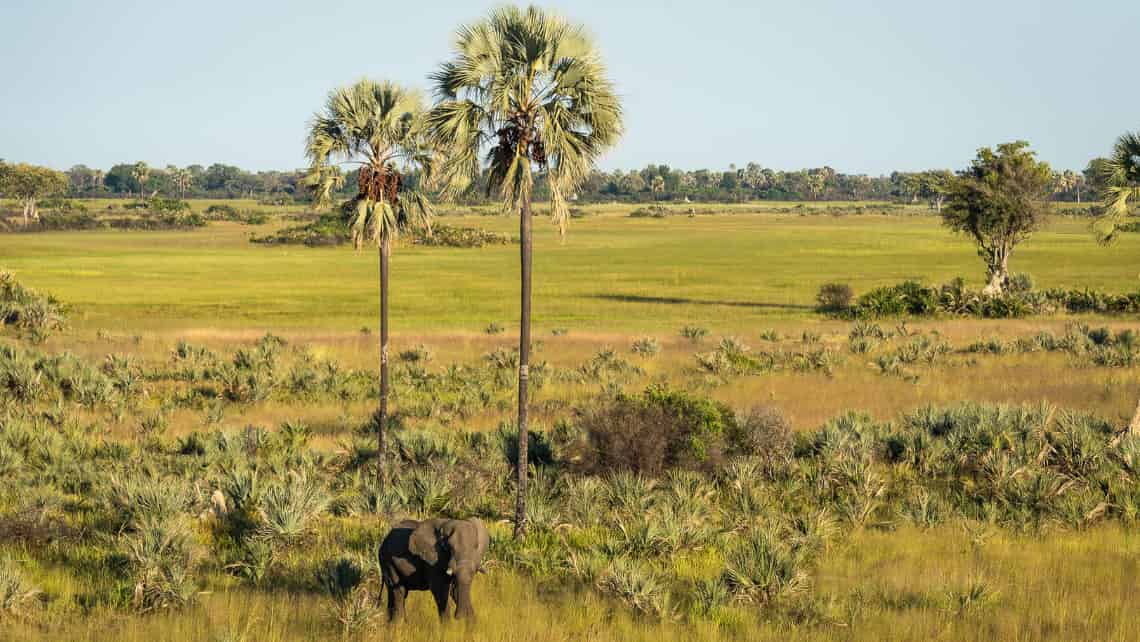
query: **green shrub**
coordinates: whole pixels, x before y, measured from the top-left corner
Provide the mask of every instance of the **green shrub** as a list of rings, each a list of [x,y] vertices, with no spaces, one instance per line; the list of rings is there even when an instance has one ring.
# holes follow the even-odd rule
[[[698,343],[710,333],[707,328],[696,326],[684,326],[680,332],[681,336],[688,339],[694,343]]]

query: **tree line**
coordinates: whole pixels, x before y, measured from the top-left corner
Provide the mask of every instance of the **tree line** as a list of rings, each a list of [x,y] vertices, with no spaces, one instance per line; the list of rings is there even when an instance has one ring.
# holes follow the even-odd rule
[[[752,161],[741,167],[730,165],[727,170],[681,169],[665,164],[649,164],[640,169],[603,171],[592,169],[569,199],[579,202],[654,202],[659,201],[734,202],[754,200],[824,201],[865,200],[889,200],[911,203],[926,203],[940,212],[952,172],[944,169],[913,172],[897,171],[881,176],[841,173],[828,166],[795,170],[773,169]],[[280,202],[313,202],[314,194],[305,187],[306,170],[276,170],[252,172],[233,165],[222,164],[154,167],[142,162],[116,164],[104,171],[81,164],[59,173],[40,190],[39,197],[62,196],[81,198],[120,197],[212,198],[217,199],[250,198]],[[1102,200],[1105,187],[1104,158],[1095,158],[1081,171],[1065,170],[1051,173],[1050,194],[1053,200],[1077,203]],[[355,195],[360,169],[345,171],[330,193],[347,198]],[[551,194],[544,175],[535,176],[534,194],[537,200],[548,200]],[[482,188],[464,195],[462,201],[474,204],[490,201]],[[14,163],[10,168],[24,167],[24,172],[43,175],[51,169]],[[485,188],[489,179],[485,170],[475,180],[476,186]],[[413,170],[405,178],[413,184],[420,180],[420,170]],[[17,191],[0,189],[0,194],[10,198],[19,198]]]

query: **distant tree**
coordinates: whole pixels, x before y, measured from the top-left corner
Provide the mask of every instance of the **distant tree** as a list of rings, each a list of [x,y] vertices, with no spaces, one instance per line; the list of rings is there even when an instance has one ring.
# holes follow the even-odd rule
[[[1105,169],[1110,160],[1102,157],[1098,157],[1091,160],[1082,173],[1084,179],[1083,183],[1089,196],[1095,199],[1103,199],[1106,187],[1105,178],[1108,173]]]
[[[814,171],[808,171],[806,175],[805,183],[812,200],[818,200],[823,193],[826,186],[826,177],[823,173]]]
[[[49,168],[27,164],[7,164],[0,161],[0,193],[20,201],[23,207],[23,219],[26,226],[31,218],[39,220],[37,201],[45,197],[66,192],[70,183],[66,174]]]
[[[128,164],[116,164],[110,168],[104,176],[103,183],[107,190],[115,194],[129,193],[133,187],[131,173],[133,166]]]
[[[749,188],[755,190],[760,190],[766,188],[764,169],[758,164],[754,162],[749,162],[746,166],[743,173],[743,182]]]
[[[151,171],[145,162],[140,161],[135,163],[131,171],[131,176],[137,187],[139,199],[145,198],[145,185],[150,176]]]
[[[1132,205],[1140,201],[1140,132],[1129,132],[1120,136],[1115,143],[1112,155],[1097,167],[1104,188],[1103,203],[1105,211],[1094,226],[1098,239],[1103,243],[1112,242],[1128,216]]]
[[[534,6],[524,9],[508,6],[493,11],[487,19],[459,30],[454,57],[432,75],[440,101],[428,117],[434,140],[444,153],[443,173],[451,195],[467,189],[479,177],[482,158],[490,160],[487,189],[501,194],[507,208],[520,212],[520,301],[517,492],[515,520],[515,536],[525,535],[528,462],[528,395],[531,311],[532,221],[531,202],[536,170],[543,173],[550,191],[552,214],[562,230],[568,214],[565,197],[581,184],[600,156],[621,134],[621,108],[597,50],[583,28]]]
[[[627,193],[635,194],[642,191],[646,188],[646,182],[638,172],[631,172],[622,177],[619,186],[622,192]]]
[[[929,200],[932,208],[941,213],[943,205],[949,193],[950,186],[954,178],[953,174],[948,170],[930,170],[921,173],[918,177],[918,185],[919,195]]]
[[[341,173],[330,171],[338,161],[359,165],[357,193],[351,208],[350,225],[355,247],[359,248],[366,242],[377,245],[379,254],[380,339],[380,398],[376,418],[378,434],[378,483],[384,479],[385,439],[389,390],[389,351],[388,340],[389,264],[392,242],[405,225],[416,224],[430,231],[431,205],[425,194],[404,179],[413,168],[431,175],[432,156],[422,137],[423,102],[419,94],[395,84],[364,79],[351,86],[335,89],[328,96],[324,109],[315,115],[309,127],[305,151],[310,163],[310,183],[317,187],[318,198],[325,203],[329,200]]]
[[[91,191],[96,189],[101,185],[102,177],[102,172],[80,164],[72,167],[66,172],[72,191],[76,193],[82,193]]]
[[[1076,185],[1076,180],[1077,174],[1068,169],[1062,172],[1054,172],[1052,179],[1052,193],[1055,195],[1064,195],[1075,189]]]
[[[171,182],[179,192],[180,198],[185,198],[186,189],[190,186],[192,178],[191,172],[186,168],[179,168],[174,165],[167,165],[166,172]]]
[[[1044,222],[1048,209],[1047,202],[1052,175],[1047,163],[1038,161],[1025,141],[999,144],[996,149],[982,148],[969,168],[961,173],[950,185],[948,204],[942,213],[943,223],[952,230],[967,234],[973,238],[987,267],[988,283],[984,291],[988,294],[1001,294],[1009,282],[1008,261],[1014,247],[1031,236]]]

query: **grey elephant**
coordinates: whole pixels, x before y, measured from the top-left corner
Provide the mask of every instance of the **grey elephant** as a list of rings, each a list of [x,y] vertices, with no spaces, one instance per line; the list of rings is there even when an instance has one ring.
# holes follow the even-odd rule
[[[482,559],[489,546],[488,530],[478,518],[466,519],[431,519],[423,521],[407,520],[398,523],[383,540],[379,552],[380,569],[388,595],[388,612],[390,620],[395,621],[403,617],[405,599],[408,591],[428,590],[433,594],[441,620],[447,620],[450,600],[455,602],[455,618],[473,618],[475,614],[471,601],[471,586],[475,575],[483,570]]]

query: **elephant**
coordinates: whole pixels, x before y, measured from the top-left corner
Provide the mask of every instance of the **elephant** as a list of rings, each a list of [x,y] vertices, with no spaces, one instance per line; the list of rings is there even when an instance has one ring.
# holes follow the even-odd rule
[[[489,533],[480,519],[449,519],[437,518],[422,521],[405,520],[395,525],[382,542],[379,551],[380,570],[388,595],[388,613],[390,621],[397,621],[403,617],[405,599],[408,591],[430,590],[435,600],[440,619],[444,621],[448,618],[449,597],[455,604],[455,618],[474,618],[475,614],[471,601],[471,587],[475,574],[485,572],[482,559],[489,546]]]

